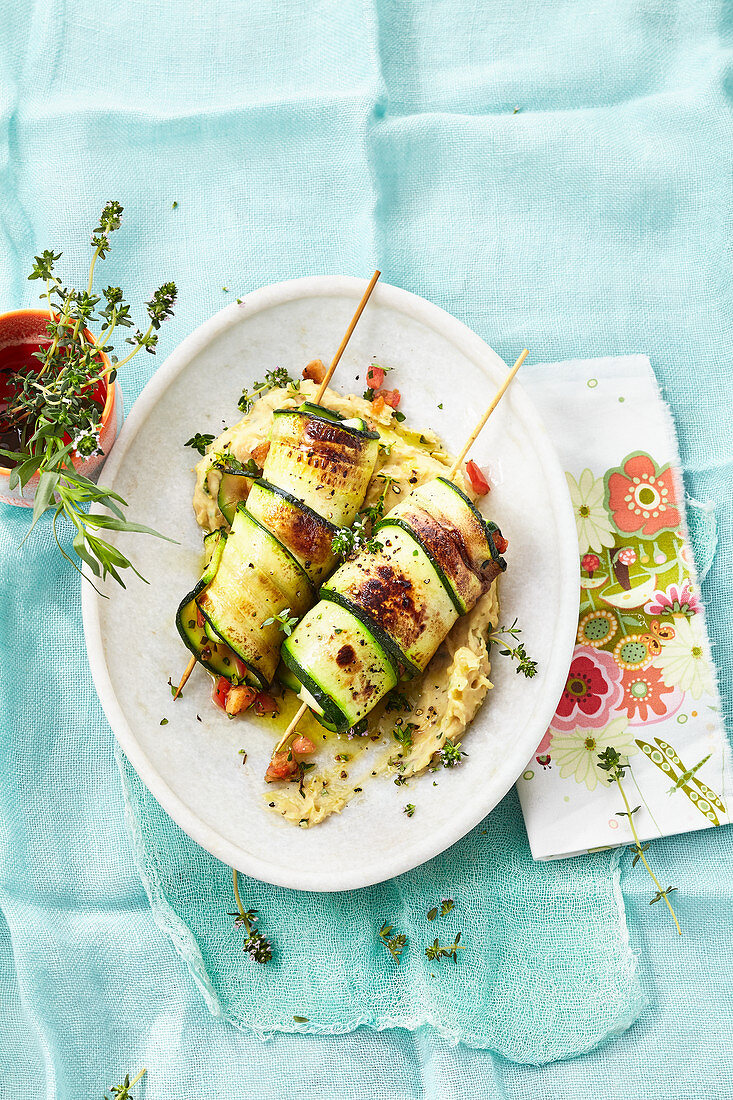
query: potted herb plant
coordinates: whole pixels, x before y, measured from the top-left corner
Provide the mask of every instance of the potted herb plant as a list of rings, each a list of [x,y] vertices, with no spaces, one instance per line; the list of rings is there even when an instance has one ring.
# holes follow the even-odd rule
[[[134,567],[124,555],[101,536],[106,529],[158,533],[125,519],[125,500],[92,481],[115,438],[121,400],[116,383],[118,370],[143,348],[154,355],[162,322],[172,315],[177,290],[173,282],[163,283],[147,302],[148,326],[125,338],[132,348],[121,360],[114,352],[114,334],[134,326],[120,287],[108,286],[97,295],[93,291],[95,265],[109,253],[111,233],[121,225],[122,207],[115,200],[106,204],[91,239],[93,251],[85,290],[66,288],[55,272],[61,254],[48,250],[37,256],[29,279],[43,281],[44,310],[18,310],[0,315],[0,452],[6,463],[0,470],[0,500],[34,507],[30,530],[45,511],[53,511],[53,530],[60,552],[81,572],[79,566],[64,552],[57,534],[57,522],[62,515],[74,525],[73,551],[97,578],[110,575],[122,585],[121,570]],[[95,505],[104,507],[108,512],[91,510]]]

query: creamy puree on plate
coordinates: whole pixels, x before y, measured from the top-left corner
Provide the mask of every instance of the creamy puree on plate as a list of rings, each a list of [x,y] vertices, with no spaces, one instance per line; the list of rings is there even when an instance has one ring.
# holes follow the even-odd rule
[[[301,783],[273,784],[264,795],[271,809],[293,823],[307,828],[342,810],[370,778],[388,773],[404,789],[405,801],[410,801],[408,779],[429,767],[436,752],[450,739],[455,745],[491,689],[487,636],[497,624],[499,608],[495,582],[470,613],[459,618],[422,676],[399,684],[391,702],[389,697],[371,713],[368,733],[360,737],[332,734],[309,715],[298,728],[315,743],[316,751],[307,761],[316,765],[306,772]],[[371,403],[356,395],[341,395],[328,388],[320,403],[348,417],[361,416],[380,432],[381,445],[374,476],[368,488],[365,505],[374,504],[385,490],[386,478],[390,479],[385,495],[385,513],[416,486],[448,472],[453,461],[434,432],[416,432],[397,422],[389,405],[375,417]],[[205,531],[212,531],[226,523],[216,503],[221,473],[213,465],[215,455],[225,450],[245,464],[259,445],[268,442],[274,409],[299,405],[304,399],[313,400],[319,386],[305,379],[297,392],[276,388],[259,399],[249,413],[234,426],[225,430],[211,445],[197,467],[193,504],[196,520]],[[300,701],[285,689],[281,716],[284,723],[295,713]],[[460,474],[456,484],[474,500],[476,495]]]

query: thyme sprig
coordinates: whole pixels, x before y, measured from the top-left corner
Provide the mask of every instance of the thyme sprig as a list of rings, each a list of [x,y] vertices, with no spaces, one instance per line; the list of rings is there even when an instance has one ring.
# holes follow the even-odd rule
[[[135,567],[120,551],[98,534],[105,529],[161,535],[147,527],[129,522],[124,518],[125,499],[110,490],[97,486],[75,468],[73,460],[101,453],[99,443],[102,421],[104,384],[111,385],[118,373],[142,348],[154,355],[162,322],[172,315],[177,291],[173,282],[161,284],[146,304],[149,323],[145,331],[138,330],[126,340],[133,348],[121,361],[114,353],[112,338],[117,330],[134,326],[120,287],[108,286],[99,294],[92,293],[96,263],[108,255],[111,234],[120,227],[123,209],[116,200],[106,203],[91,239],[93,251],[85,290],[66,287],[56,273],[56,265],[62,254],[47,249],[35,258],[29,281],[42,280],[50,318],[46,326],[48,344],[32,354],[40,365],[36,371],[20,370],[8,376],[9,401],[3,415],[3,427],[18,436],[17,450],[0,448],[0,454],[13,462],[9,482],[11,490],[20,484],[21,492],[33,476],[39,474],[29,534],[45,511],[53,511],[53,533],[60,551],[83,576],[82,571],[62,548],[57,534],[57,521],[63,514],[74,526],[73,550],[97,578],[111,576],[124,587],[119,571]],[[88,511],[90,504],[106,507],[113,515]],[[101,330],[97,337],[89,329],[95,322]]]
[[[431,769],[433,771],[437,770],[441,766],[445,768],[452,768],[461,764],[464,758],[469,755],[461,749],[461,741],[454,744],[452,740],[448,739],[440,749],[433,755]]]
[[[407,941],[406,935],[400,933],[392,935],[394,930],[392,925],[387,922],[383,922],[378,934],[381,941],[397,963],[399,964],[401,960],[401,956]]]
[[[598,754],[599,768],[608,773],[609,780],[616,783],[622,796],[625,807],[625,811],[618,812],[617,816],[627,816],[635,844],[629,847],[630,851],[634,852],[633,868],[640,858],[657,889],[657,893],[650,902],[650,906],[663,899],[673,917],[679,936],[682,934],[678,919],[669,899],[669,895],[676,891],[676,887],[669,886],[666,890],[662,888],[660,883],[651,868],[644,853],[648,850],[649,844],[642,845],[635,827],[633,818],[640,806],[631,809],[622,781],[629,765],[623,763],[620,754],[615,748],[608,746],[604,751]]]
[[[343,527],[338,529],[332,540],[332,549],[334,553],[346,558],[363,549],[374,554],[380,550],[380,544],[377,539],[371,537],[367,529],[367,521],[364,517],[358,516],[351,527]]]
[[[254,926],[258,918],[258,911],[253,909],[245,911],[242,904],[238,886],[238,872],[233,868],[233,885],[237,911],[227,914],[235,917],[234,925],[236,929],[244,927],[246,934],[243,943],[243,951],[249,954],[254,961],[263,964],[267,963],[272,957],[272,943]]]
[[[264,380],[255,382],[251,390],[243,389],[242,394],[238,402],[238,407],[243,414],[248,414],[253,407],[255,402],[268,391],[277,388],[289,387],[292,391],[297,392],[300,388],[300,380],[291,378],[286,369],[281,367],[266,372]]]
[[[499,650],[501,655],[508,656],[517,663],[516,674],[522,673],[527,678],[533,678],[538,672],[537,662],[530,658],[526,652],[524,643],[520,643],[513,647],[505,639],[504,644],[505,648]],[[498,641],[501,636],[508,636],[516,641],[522,630],[517,625],[516,617],[511,626],[499,628],[490,633],[488,639],[489,645]]]
[[[121,1086],[111,1086],[110,1090],[112,1095],[113,1100],[134,1100],[130,1089],[138,1083],[146,1073],[147,1069],[143,1068],[135,1077],[131,1082],[127,1073]],[[104,1100],[111,1100],[105,1094]]]

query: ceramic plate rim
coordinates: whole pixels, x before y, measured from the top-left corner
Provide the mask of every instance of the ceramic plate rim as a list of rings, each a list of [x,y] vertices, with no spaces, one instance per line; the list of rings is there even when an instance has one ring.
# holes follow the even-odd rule
[[[280,868],[229,841],[193,811],[157,772],[128,723],[110,678],[103,646],[99,614],[100,598],[89,584],[82,585],[82,614],[89,664],[102,707],[119,744],[134,770],[165,811],[190,837],[218,859],[259,880],[292,889],[326,892],[363,888],[412,870],[450,848],[490,813],[512,787],[549,724],[562,690],[574,647],[579,595],[579,574],[575,521],[564,475],[554,447],[533,402],[515,380],[511,395],[525,425],[532,427],[533,441],[553,493],[553,514],[558,528],[561,605],[550,667],[546,673],[542,704],[536,708],[534,720],[527,724],[520,752],[509,753],[492,777],[485,805],[457,817],[436,832],[426,834],[423,854],[416,861],[413,850],[406,860],[397,855],[386,857],[378,872],[340,868],[332,872]],[[299,298],[347,296],[359,300],[365,285],[364,279],[347,276],[309,276],[268,285],[245,294],[241,303],[225,306],[181,341],[145,386],[134,405],[103,468],[102,477],[112,486],[133,439],[164,391],[209,342],[253,314]],[[380,303],[408,315],[440,333],[468,357],[506,369],[506,364],[477,334],[445,310],[410,292],[380,281],[374,293]],[[536,730],[536,740],[528,736],[528,729]]]

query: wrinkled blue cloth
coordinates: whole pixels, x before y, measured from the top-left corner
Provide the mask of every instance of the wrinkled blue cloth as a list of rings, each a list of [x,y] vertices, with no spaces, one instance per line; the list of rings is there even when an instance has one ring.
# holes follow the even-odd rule
[[[160,356],[234,294],[274,280],[310,273],[366,274],[378,264],[385,280],[422,294],[464,319],[507,358],[525,343],[543,361],[640,351],[648,354],[676,419],[687,486],[694,499],[716,504],[720,540],[703,587],[726,713],[730,715],[733,656],[730,387],[731,287],[729,274],[731,17],[718,2],[561,1],[379,0],[375,3],[236,2],[103,5],[96,0],[18,5],[0,0],[0,297],[3,308],[32,304],[34,290],[24,277],[34,251],[60,247],[71,278],[83,277],[87,235],[104,201],[115,196],[126,206],[126,220],[101,277],[126,288],[136,307],[169,274],[181,284],[177,318],[162,335]],[[730,830],[656,842],[652,850],[661,879],[674,885],[685,936],[678,942],[640,872],[625,865],[623,885],[648,1008],[632,1030],[581,1059],[534,1069],[448,1042],[432,1029],[355,1032],[341,1037],[279,1035],[268,1044],[211,1016],[189,974],[153,921],[126,836],[112,743],[88,677],[79,623],[77,578],[58,568],[43,531],[23,556],[15,555],[23,517],[3,507],[0,523],[2,546],[2,879],[0,938],[0,1097],[85,1098],[148,1064],[144,1100],[171,1095],[278,1097],[296,1092],[317,1097],[606,1096],[633,1090],[646,1098],[726,1093],[731,1074]],[[126,391],[130,399],[159,360],[136,358]]]

